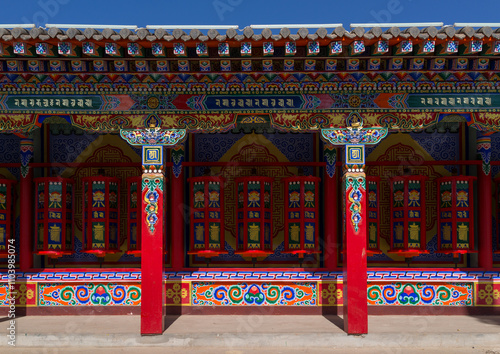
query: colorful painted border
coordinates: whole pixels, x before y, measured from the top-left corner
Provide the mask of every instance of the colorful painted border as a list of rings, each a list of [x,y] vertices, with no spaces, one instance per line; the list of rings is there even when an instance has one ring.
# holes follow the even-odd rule
[[[165,281],[182,281],[205,280],[259,281],[279,280],[302,281],[311,280],[343,280],[342,272],[338,271],[333,272],[323,271],[260,271],[256,270],[242,271],[215,271],[171,272],[164,272]],[[500,271],[474,271],[432,270],[426,271],[412,270],[367,271],[368,281],[466,281],[483,280],[500,281]],[[36,282],[96,282],[103,281],[120,282],[141,281],[141,271],[80,271],[76,270],[71,272],[65,271],[53,271],[17,273],[17,281]],[[8,282],[8,275],[3,271],[0,275],[0,283]]]

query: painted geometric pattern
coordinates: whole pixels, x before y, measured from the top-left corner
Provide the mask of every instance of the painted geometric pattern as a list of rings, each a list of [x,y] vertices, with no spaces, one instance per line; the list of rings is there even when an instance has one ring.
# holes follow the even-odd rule
[[[500,306],[500,283],[486,282],[477,282],[476,297],[476,306]]]
[[[343,304],[343,286],[342,282],[320,282],[319,285],[319,305],[324,306],[338,306]]]
[[[337,281],[343,278],[341,271],[296,271],[234,270],[217,271],[200,271],[164,272],[164,280],[181,281],[179,280],[192,281],[234,280],[238,281],[249,280],[260,280],[264,281],[275,280],[304,281]],[[387,270],[367,271],[368,281],[372,282],[383,281],[430,281],[437,282],[484,281],[500,283],[500,271],[470,271],[438,270]],[[113,270],[91,271],[48,271],[41,272],[17,272],[16,280],[27,282],[61,283],[101,282],[122,282],[126,283],[141,281],[141,271],[117,271]],[[0,285],[8,282],[8,273],[4,270],[0,275]]]
[[[38,306],[121,306],[125,305],[130,306],[135,306],[140,305],[141,299],[141,285],[138,283],[129,284],[119,283],[94,283],[74,284],[52,283],[38,283]]]
[[[166,282],[166,306],[186,305],[190,305],[190,301],[189,292],[190,284],[185,282],[181,283],[182,282]]]
[[[126,76],[120,75],[111,76],[94,74],[79,76],[56,73],[49,75],[29,75],[13,73],[4,77],[0,85],[1,90],[22,88],[27,89],[64,89],[72,87],[80,89],[134,89],[147,87],[156,88],[172,88],[186,90],[193,88],[229,90],[233,87],[238,87],[248,91],[256,86],[263,87],[271,86],[283,90],[289,87],[295,87],[299,81],[299,87],[308,86],[326,90],[361,89],[368,83],[375,89],[389,89],[394,90],[407,87],[416,88],[434,89],[440,87],[446,87],[450,89],[466,88],[471,89],[492,89],[500,87],[500,74],[493,72],[482,73],[461,71],[456,72],[444,71],[425,73],[421,70],[412,72],[390,73],[381,74],[377,72],[371,73],[334,74],[327,72],[310,74],[301,72],[293,73],[289,76],[278,73],[238,73],[238,75],[203,75],[198,79],[190,74],[185,74],[181,77],[174,75],[168,77],[154,73],[146,75],[142,73],[132,74]],[[166,61],[157,61],[157,71],[167,71],[165,65]]]
[[[412,168],[412,174],[429,176],[430,180],[441,176],[437,172],[433,166],[418,166],[424,159],[413,147],[399,143],[387,149],[384,154],[379,157],[376,161],[395,161],[399,160],[408,161],[414,161],[415,165]],[[387,240],[390,233],[390,202],[391,198],[390,194],[389,185],[385,177],[381,182],[381,193],[380,197],[381,217],[381,237]],[[436,221],[434,217],[437,211],[436,198],[436,186],[432,183],[427,183],[426,196],[426,206],[427,210],[426,227],[428,231],[434,228]],[[388,177],[400,174],[400,166],[375,166],[367,168],[367,174],[375,176]]]
[[[406,283],[399,282],[395,283],[388,283],[376,284],[370,283],[368,286],[368,305],[374,305],[418,306],[473,306],[474,283],[443,283],[435,284],[413,283]]]
[[[317,305],[317,283],[313,282],[281,283],[226,283],[204,282],[192,282],[192,299],[191,304],[198,306],[303,306],[313,306]]]

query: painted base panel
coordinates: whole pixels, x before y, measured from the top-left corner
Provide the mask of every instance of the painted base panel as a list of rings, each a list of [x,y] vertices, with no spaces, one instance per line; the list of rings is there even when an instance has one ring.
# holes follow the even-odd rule
[[[341,314],[344,300],[341,272],[210,271],[206,272],[167,272],[164,277],[165,291],[165,303],[168,313],[189,314],[240,314],[257,312],[264,314]],[[368,271],[367,302],[370,314],[488,314],[500,311],[500,272],[410,271]],[[105,271],[101,272],[55,272],[19,273],[12,292],[15,298],[16,308],[28,314],[123,314],[138,313],[141,305],[141,281],[140,272]],[[2,273],[0,285],[0,312],[7,311],[11,303],[7,275]]]

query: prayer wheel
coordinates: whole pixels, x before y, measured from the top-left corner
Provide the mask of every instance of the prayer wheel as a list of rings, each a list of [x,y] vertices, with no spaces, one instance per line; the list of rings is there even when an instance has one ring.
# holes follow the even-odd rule
[[[395,253],[408,258],[429,252],[426,249],[426,214],[425,201],[426,197],[425,190],[425,185],[428,178],[426,176],[414,175],[397,176],[390,179],[391,193],[391,248],[389,253]]]
[[[238,232],[236,253],[246,257],[256,258],[265,256],[272,253],[272,190],[273,178],[258,176],[250,176],[246,177],[240,177],[235,179],[237,200],[237,224]]]
[[[474,222],[473,197],[473,183],[476,177],[468,176],[453,176],[437,178],[438,202],[438,213],[437,217],[438,225],[438,252],[457,254],[470,252],[474,250]]]
[[[320,253],[319,246],[319,224],[318,220],[319,208],[319,188],[320,178],[311,176],[295,176],[282,179],[285,187],[285,234],[284,253],[288,253],[297,254],[301,259],[305,254]]]
[[[43,177],[34,179],[36,194],[36,217],[37,239],[35,254],[48,256],[51,258],[56,258],[73,252],[73,202],[74,180],[70,179],[58,177]]]
[[[82,218],[83,228],[83,251],[94,254],[99,257],[104,257],[106,254],[119,252],[120,205],[120,197],[119,193],[120,185],[120,179],[113,177],[99,176],[82,178],[83,186],[83,214]]]
[[[225,252],[224,231],[224,187],[225,179],[218,176],[204,176],[189,178],[191,211],[190,216],[190,249],[189,254],[210,258]]]

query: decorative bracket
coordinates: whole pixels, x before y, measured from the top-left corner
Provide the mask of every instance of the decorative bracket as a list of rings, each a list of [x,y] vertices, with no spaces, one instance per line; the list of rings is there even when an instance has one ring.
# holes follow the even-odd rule
[[[185,129],[163,129],[155,127],[154,128],[136,129],[120,129],[120,136],[130,144],[138,146],[151,145],[160,145],[172,147],[184,141],[187,137],[187,133]]]
[[[333,145],[342,145],[346,146],[346,165],[356,171],[362,169],[365,163],[365,152],[364,145],[373,145],[379,143],[388,133],[388,128],[382,127],[363,128],[363,118],[356,112],[352,112],[346,119],[346,128],[339,129],[335,128],[321,130],[321,138],[327,143]]]

